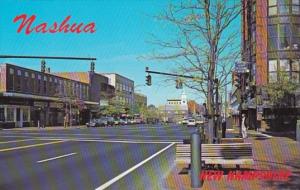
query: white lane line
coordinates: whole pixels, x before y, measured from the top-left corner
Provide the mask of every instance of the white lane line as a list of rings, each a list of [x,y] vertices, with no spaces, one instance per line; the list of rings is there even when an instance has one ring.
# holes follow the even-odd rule
[[[103,137],[116,136],[116,134],[79,134],[61,133],[49,133],[49,135],[53,135],[68,136],[86,136]],[[117,134],[117,136],[126,137],[138,137],[142,135],[137,134]],[[176,135],[174,134],[173,136],[167,135],[143,135],[143,137],[173,137]],[[21,135],[45,135],[45,133],[22,133]],[[14,133],[6,133],[3,135],[0,135],[4,137],[4,135],[18,135],[20,134]],[[180,136],[180,137],[185,135],[177,135],[176,137]],[[190,135],[189,132],[188,135]],[[35,136],[31,136],[33,137]]]
[[[182,143],[182,140],[167,141],[151,140],[148,141],[144,140],[139,140],[121,139],[110,140],[108,139],[83,139],[79,138],[75,139],[67,138],[37,138],[37,140],[66,140],[71,141],[88,142],[99,142],[116,143],[126,143],[143,144],[163,144],[178,143]]]
[[[67,154],[55,157],[51,158],[38,161],[37,162],[37,163],[41,163],[53,160],[61,158],[66,157],[77,154],[78,153],[69,153],[71,154]]]
[[[6,141],[0,142],[0,144],[12,143],[17,142],[21,142],[28,141],[37,140],[35,139],[24,139],[22,140],[18,140]]]
[[[147,162],[149,161],[163,152],[168,149],[176,143],[172,143],[170,144],[164,148],[157,152],[141,162],[130,168],[117,176],[110,180],[105,183],[97,188],[95,189],[98,190],[103,190],[110,186],[111,185],[125,176],[139,167],[143,165]]]
[[[97,138],[98,139],[92,138],[73,138],[63,137],[59,137],[53,136],[55,137],[31,137],[35,140],[61,140],[74,141],[99,142],[118,143],[134,143],[139,144],[137,143],[154,144],[160,143],[164,144],[177,143],[182,143],[182,140],[155,140],[129,139],[118,139],[114,138],[113,140],[109,139]],[[11,135],[9,136],[1,136],[4,137],[29,137],[27,136],[21,136],[15,135]]]

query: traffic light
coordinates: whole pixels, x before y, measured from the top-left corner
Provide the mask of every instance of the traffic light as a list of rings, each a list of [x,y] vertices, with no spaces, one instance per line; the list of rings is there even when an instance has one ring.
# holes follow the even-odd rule
[[[151,86],[152,84],[151,77],[152,76],[148,74],[146,77],[146,85]]]
[[[182,89],[183,85],[182,86],[182,81],[180,79],[176,79],[176,89]]]
[[[45,72],[46,70],[46,64],[45,60],[42,60],[41,63],[41,72]]]
[[[95,64],[92,60],[90,67],[91,72],[94,72],[95,70]]]

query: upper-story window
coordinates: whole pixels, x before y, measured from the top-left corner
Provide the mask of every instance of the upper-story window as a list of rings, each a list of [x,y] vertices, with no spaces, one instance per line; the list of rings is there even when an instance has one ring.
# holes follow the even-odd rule
[[[269,16],[277,15],[278,10],[277,7],[277,0],[269,0],[268,4],[269,6]]]
[[[9,72],[12,76],[14,73],[14,69],[10,68],[9,71]]]
[[[28,72],[25,72],[24,76],[25,74],[25,77],[27,77],[29,76]]]
[[[21,74],[21,70],[17,70],[17,75],[20,76],[21,76],[22,72]]]
[[[292,14],[300,14],[300,0],[292,0]]]

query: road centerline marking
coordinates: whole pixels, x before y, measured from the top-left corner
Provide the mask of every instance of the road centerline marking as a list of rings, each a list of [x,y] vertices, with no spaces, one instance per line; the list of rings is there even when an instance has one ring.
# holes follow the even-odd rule
[[[78,153],[73,152],[75,153],[71,153],[59,156],[55,157],[42,160],[38,161],[37,162],[37,163],[41,163],[49,161],[54,160],[61,158],[67,157],[70,156],[77,154]]]
[[[98,190],[103,190],[107,188],[117,181],[129,174],[131,172],[135,170],[149,161],[160,154],[174,145],[176,143],[172,143],[155,153],[149,157],[142,161],[125,171],[118,175],[112,179],[103,184],[97,188],[95,189]]]
[[[9,148],[1,149],[0,148],[0,152],[3,152],[15,150],[24,149],[34,147],[47,145],[60,143],[65,142],[67,141],[65,140],[59,140],[61,141],[57,141],[45,143],[41,143],[37,144],[29,145],[22,146]]]

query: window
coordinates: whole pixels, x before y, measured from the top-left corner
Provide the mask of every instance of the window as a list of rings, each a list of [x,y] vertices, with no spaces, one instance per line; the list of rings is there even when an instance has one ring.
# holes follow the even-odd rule
[[[277,81],[277,73],[275,72],[273,73],[269,73],[269,83],[272,83]]]
[[[269,1],[268,5],[271,6],[276,6],[277,4],[277,0],[269,0],[268,3]]]
[[[290,67],[289,60],[280,60],[280,71],[285,71],[289,72],[290,71]]]
[[[276,6],[274,7],[269,7],[269,16],[272,16],[277,15],[277,11],[278,11]]]
[[[4,108],[0,108],[0,121],[4,122],[5,120]]]
[[[269,81],[270,83],[278,81],[277,80],[277,60],[269,60],[269,73],[268,78],[269,76]]]
[[[28,108],[24,108],[23,111],[23,121],[26,122],[30,121],[29,114],[29,109]]]
[[[5,121],[9,121],[13,122],[14,120],[14,108],[12,108],[8,107],[7,110],[7,119],[6,117],[7,120]]]
[[[28,72],[25,72],[25,77],[29,77],[29,76]]]
[[[14,73],[14,69],[10,68],[9,71],[9,72],[12,76]]]
[[[268,36],[271,37],[278,37],[278,34],[277,25],[268,25]]]
[[[35,74],[33,72],[31,75],[32,79],[36,78],[35,77]]]
[[[300,77],[299,78],[300,72],[300,61],[298,60],[292,60],[291,65],[292,76],[291,74],[292,80],[294,82],[299,83]]]
[[[17,75],[20,76],[21,76],[21,70],[17,70]]]
[[[269,72],[276,72],[277,70],[277,60],[270,60],[269,63]]]

